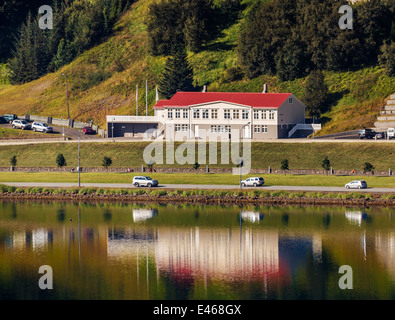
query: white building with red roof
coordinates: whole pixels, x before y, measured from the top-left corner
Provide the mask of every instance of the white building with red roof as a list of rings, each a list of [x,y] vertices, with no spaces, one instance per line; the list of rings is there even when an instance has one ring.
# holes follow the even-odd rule
[[[154,107],[154,116],[150,117],[120,116],[107,116],[108,138],[124,136],[137,138],[145,136],[161,137],[174,140],[217,138],[221,140],[228,139],[244,138],[256,140],[289,138],[297,128],[305,129],[305,106],[293,93],[251,93],[229,92],[177,92],[170,100],[159,100]]]

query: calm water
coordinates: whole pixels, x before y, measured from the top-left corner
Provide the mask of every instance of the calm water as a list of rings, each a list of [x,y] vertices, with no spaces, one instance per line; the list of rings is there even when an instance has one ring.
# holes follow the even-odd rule
[[[173,205],[87,204],[20,202],[0,202],[0,299],[298,299],[391,299],[395,297],[395,226],[394,209],[359,209],[323,207],[319,208],[281,207],[235,207]],[[353,267],[353,290],[341,290],[337,284],[341,275],[337,272],[342,264]],[[44,264],[53,268],[53,290],[39,290],[39,268]]]

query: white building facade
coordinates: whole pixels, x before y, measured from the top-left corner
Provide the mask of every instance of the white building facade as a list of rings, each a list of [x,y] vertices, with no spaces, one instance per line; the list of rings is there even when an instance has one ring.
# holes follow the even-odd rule
[[[170,100],[160,100],[154,107],[154,117],[107,116],[108,129],[108,138],[116,125],[115,136],[141,137],[150,135],[155,138],[160,137],[173,140],[202,139],[206,138],[223,140],[240,138],[256,140],[289,138],[288,134],[296,125],[305,124],[305,105],[291,93],[229,93],[207,92],[177,92]]]

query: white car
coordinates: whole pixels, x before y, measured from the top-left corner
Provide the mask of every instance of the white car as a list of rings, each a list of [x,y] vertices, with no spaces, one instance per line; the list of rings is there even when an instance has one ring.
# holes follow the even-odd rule
[[[350,189],[358,189],[367,188],[367,183],[365,181],[361,180],[355,180],[351,182],[346,184],[345,187],[345,188]]]
[[[389,128],[388,127],[387,132],[388,139],[391,139],[395,137],[395,128]]]
[[[154,187],[158,186],[158,180],[154,180],[147,176],[136,176],[134,177],[133,178],[133,185],[136,187],[144,186],[149,187]]]
[[[245,180],[241,181],[241,186],[253,186],[255,187],[264,185],[264,179],[261,177],[252,177]]]
[[[33,122],[32,126],[31,126],[33,131],[37,131],[45,133],[52,132],[53,132],[53,128],[47,124],[46,123],[38,122]]]
[[[12,123],[12,128],[17,129],[27,130],[31,128],[30,124],[29,124],[24,120],[14,120]]]

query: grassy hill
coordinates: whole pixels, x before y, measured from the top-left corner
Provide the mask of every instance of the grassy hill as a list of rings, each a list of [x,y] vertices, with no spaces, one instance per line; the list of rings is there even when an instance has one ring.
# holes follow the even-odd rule
[[[148,37],[144,20],[147,15],[148,7],[154,0],[138,0],[118,22],[112,35],[101,44],[82,54],[70,64],[58,71],[26,84],[11,86],[4,81],[0,81],[0,113],[9,113],[43,115],[65,118],[67,114],[66,105],[65,83],[61,73],[66,73],[70,80],[70,113],[72,118],[83,121],[89,121],[93,119],[96,124],[104,125],[106,114],[135,115],[135,88],[139,84],[140,98],[139,105],[140,113],[145,112],[145,79],[149,84],[148,102],[151,107],[154,103],[155,95],[154,89],[164,68],[165,58],[150,55],[148,49]],[[325,72],[325,77],[331,93],[331,109],[322,117],[325,124],[321,134],[355,129],[364,126],[372,126],[385,98],[395,92],[395,77],[388,77],[380,67],[367,67],[360,70],[345,72]],[[200,86],[207,84],[209,91],[242,91],[261,92],[263,83],[268,83],[270,92],[292,92],[303,98],[305,77],[294,81],[282,82],[275,76],[265,76],[250,80],[246,79],[232,81],[229,69],[238,65],[236,46],[238,31],[246,14],[256,0],[244,0],[245,8],[239,20],[223,31],[218,37],[207,44],[203,52],[188,55],[194,71],[195,85]]]

